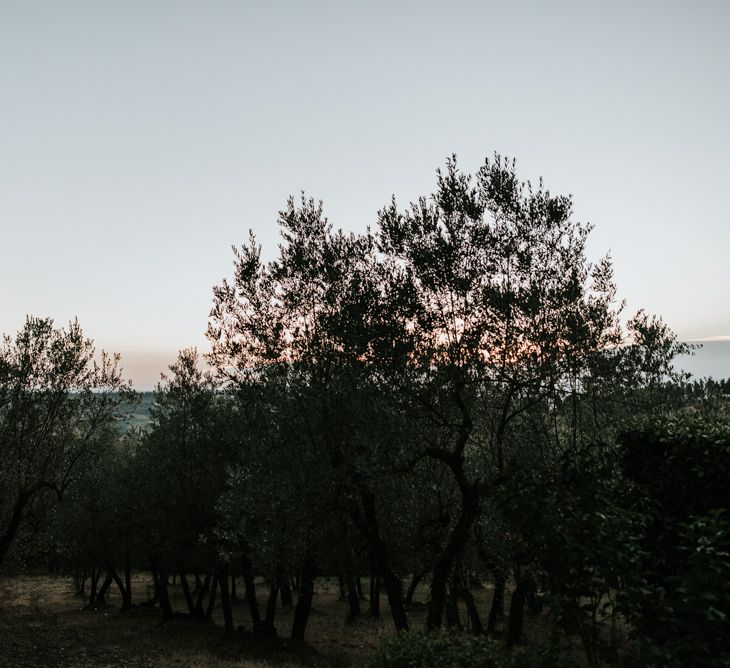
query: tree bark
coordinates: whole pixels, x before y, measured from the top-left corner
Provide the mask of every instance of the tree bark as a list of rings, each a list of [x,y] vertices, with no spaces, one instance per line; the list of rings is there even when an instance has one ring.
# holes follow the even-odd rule
[[[131,591],[127,588],[114,567],[115,566],[109,565],[108,570],[112,579],[119,589],[122,599],[121,611],[126,611],[131,609]]]
[[[90,589],[88,606],[92,608],[96,605],[97,595],[97,589],[99,576],[99,572],[97,568],[92,568]]]
[[[24,491],[19,494],[15,501],[10,518],[6,527],[0,535],[0,564],[1,566],[19,529],[22,521],[25,508],[31,498],[31,494]]]
[[[416,588],[421,581],[425,575],[425,572],[421,572],[415,573],[413,575],[406,594],[405,602],[407,605],[412,603]]]
[[[362,517],[357,509],[352,513],[355,524],[369,541],[371,554],[374,560],[385,587],[393,621],[397,631],[408,630],[408,622],[403,595],[402,580],[392,566],[388,549],[380,534],[375,503],[375,496],[371,491],[361,492],[362,512]]]
[[[219,566],[218,579],[221,595],[221,605],[223,612],[225,633],[228,635],[232,634],[234,630],[233,622],[231,601],[230,597],[228,579],[228,564],[223,564]]]
[[[162,620],[164,622],[173,618],[173,611],[169,597],[168,586],[168,575],[164,569],[160,568],[158,571],[158,596],[163,615]]]
[[[195,607],[195,617],[201,620],[205,620],[205,616],[203,609],[204,602],[210,588],[211,577],[210,573],[206,573],[205,577],[198,589]],[[198,574],[196,572],[196,578],[199,578]]]
[[[512,594],[509,615],[509,622],[507,638],[507,645],[511,646],[519,642],[521,636],[523,624],[523,615],[526,592],[526,579],[518,576],[514,592]]]
[[[103,583],[97,595],[96,600],[96,606],[98,607],[106,605],[106,594],[109,588],[114,581],[114,579],[112,575],[107,574]]]
[[[206,619],[209,620],[211,619],[214,608],[219,581],[218,575],[214,574],[212,580],[210,595],[206,612]]]
[[[195,611],[195,608],[188,582],[187,578],[185,573],[181,571],[179,575],[181,584],[188,609],[189,613],[193,615]]]
[[[266,608],[266,615],[263,624],[263,628],[266,634],[273,635],[275,634],[274,622],[280,585],[280,577],[275,577],[271,582]]]
[[[501,569],[493,569],[495,579],[494,584],[493,596],[488,620],[487,629],[488,632],[494,632],[496,628],[497,618],[504,616],[504,601],[505,579],[504,575]]]
[[[462,576],[459,583],[459,592],[466,605],[470,631],[480,636],[483,632],[483,626],[478,611],[475,600],[470,588],[470,584],[466,576]]]
[[[456,575],[453,575],[449,584],[447,591],[447,596],[445,610],[444,609],[447,626],[461,628],[462,626],[458,605],[458,586],[456,580]]]
[[[302,571],[297,602],[292,629],[292,639],[300,641],[303,640],[311,609],[314,591],[314,582],[316,571],[316,565],[312,554],[307,554]]]
[[[124,575],[125,587],[127,594],[124,604],[128,607],[123,609],[131,609],[133,604],[132,603],[132,595],[131,572],[131,556],[129,553],[125,556],[124,569]]]
[[[288,576],[284,576],[281,580],[280,586],[281,596],[281,603],[282,607],[287,608],[293,606],[293,598]]]
[[[380,613],[380,580],[375,567],[374,560],[371,560],[370,581],[370,589],[369,614],[373,617],[379,617]]]
[[[349,570],[346,577],[349,609],[348,620],[352,621],[353,620],[360,615],[361,611],[360,606],[360,599],[357,590],[355,576]]]
[[[360,601],[364,601],[367,600],[364,594],[362,584],[361,576],[356,573],[355,578],[356,590]]]
[[[447,540],[446,544],[435,564],[431,586],[431,598],[428,611],[427,626],[431,630],[439,628],[443,622],[444,609],[447,603],[447,587],[455,559],[460,555],[468,540],[471,527],[478,513],[478,495],[475,486],[465,483],[463,471],[459,474],[455,471],[455,476],[460,483],[462,506],[458,520]]]
[[[74,584],[75,596],[83,597],[85,594],[85,587],[87,574],[86,573],[86,569],[84,569],[80,572],[78,568],[75,568],[74,573]]]
[[[246,589],[245,596],[248,603],[254,630],[260,629],[261,624],[261,620],[259,607],[257,599],[252,565],[249,559],[245,558],[243,562],[243,575]]]

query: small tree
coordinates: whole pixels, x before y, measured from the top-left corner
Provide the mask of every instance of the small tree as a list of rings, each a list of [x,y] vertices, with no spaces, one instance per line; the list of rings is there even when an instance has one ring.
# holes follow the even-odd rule
[[[95,440],[101,437],[116,408],[131,392],[131,386],[121,380],[119,356],[102,353],[99,361],[95,361],[93,340],[84,337],[78,322],[74,321],[66,328],[55,328],[52,320],[28,317],[24,326],[15,337],[5,336],[0,347],[0,506],[0,565],[4,560],[17,533],[42,498],[50,492],[60,499],[73,478],[77,466]]]

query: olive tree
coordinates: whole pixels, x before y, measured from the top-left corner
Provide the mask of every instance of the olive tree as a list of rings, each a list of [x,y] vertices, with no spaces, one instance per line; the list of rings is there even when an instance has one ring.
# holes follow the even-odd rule
[[[72,322],[66,327],[55,327],[51,319],[28,317],[22,329],[13,337],[5,336],[0,346],[0,565],[5,558],[15,537],[38,503],[49,494],[61,498],[72,480],[79,464],[96,440],[103,437],[116,408],[131,391],[130,385],[122,382],[118,355],[103,354],[95,360],[93,341],[85,337],[77,321]]]

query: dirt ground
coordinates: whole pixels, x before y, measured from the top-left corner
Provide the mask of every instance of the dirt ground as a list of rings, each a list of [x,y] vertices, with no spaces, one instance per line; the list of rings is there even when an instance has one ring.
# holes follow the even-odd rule
[[[381,597],[381,618],[373,619],[368,616],[366,601],[361,619],[347,623],[347,603],[338,600],[338,589],[333,583],[319,582],[304,644],[293,644],[287,639],[292,620],[292,609],[278,609],[276,625],[283,639],[267,644],[254,641],[241,632],[232,639],[223,639],[221,611],[216,611],[212,623],[204,624],[178,620],[161,625],[159,609],[141,608],[119,613],[120,597],[115,590],[107,597],[108,605],[104,610],[83,610],[86,600],[74,597],[70,576],[25,575],[0,578],[0,668],[118,667],[193,667],[260,668],[271,665],[292,668],[296,666],[355,666],[371,653],[382,638],[394,633],[385,596]],[[150,594],[151,578],[142,572],[133,578],[133,595],[137,602],[146,600]],[[235,627],[251,628],[247,605],[239,601],[234,607]],[[425,605],[416,601],[409,609],[409,618],[414,629],[425,622]],[[492,591],[485,588],[475,594],[480,611],[486,621]],[[186,608],[182,592],[178,587],[170,587],[173,608],[180,611]],[[425,590],[417,592],[416,599],[425,600]],[[538,623],[526,616],[526,625]]]

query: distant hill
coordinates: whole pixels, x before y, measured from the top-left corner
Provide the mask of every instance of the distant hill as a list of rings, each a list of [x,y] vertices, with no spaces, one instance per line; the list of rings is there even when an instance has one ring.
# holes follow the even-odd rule
[[[692,356],[686,354],[675,359],[675,368],[691,373],[696,380],[708,377],[718,380],[730,378],[730,341],[711,341],[702,343]],[[129,426],[145,428],[151,424],[150,410],[154,402],[154,393],[150,391],[139,392],[140,402],[124,404],[120,406],[115,416],[121,431],[126,431]]]
[[[154,392],[139,392],[140,399],[139,403],[135,402],[131,402],[120,405],[114,416],[118,423],[120,430],[125,431],[131,426],[144,428],[148,426],[151,422],[150,410],[154,402]]]

